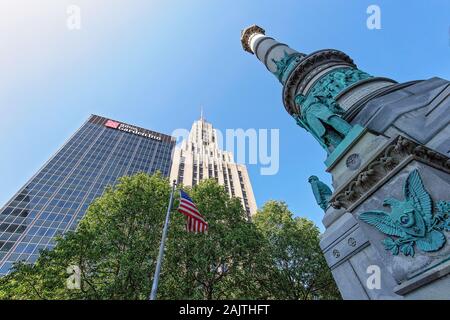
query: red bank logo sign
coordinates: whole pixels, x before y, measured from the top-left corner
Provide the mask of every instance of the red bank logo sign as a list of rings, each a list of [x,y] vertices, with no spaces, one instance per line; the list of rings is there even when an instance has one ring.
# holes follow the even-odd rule
[[[127,132],[141,136],[148,138],[150,138],[156,140],[161,140],[161,137],[150,133],[149,132],[145,132],[140,129],[136,127],[125,124],[115,121],[111,120],[107,120],[105,124],[103,124],[107,127]]]
[[[107,122],[105,124],[106,127],[108,127],[112,128],[117,129],[120,124],[121,123],[111,120],[107,120]]]

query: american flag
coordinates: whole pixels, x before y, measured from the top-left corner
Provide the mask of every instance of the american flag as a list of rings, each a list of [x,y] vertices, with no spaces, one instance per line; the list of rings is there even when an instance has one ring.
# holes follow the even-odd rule
[[[187,217],[187,221],[186,228],[188,232],[193,232],[197,233],[198,232],[202,233],[206,232],[208,228],[208,224],[200,213],[198,209],[192,200],[187,193],[180,189],[180,203],[178,209],[179,212],[183,214]]]

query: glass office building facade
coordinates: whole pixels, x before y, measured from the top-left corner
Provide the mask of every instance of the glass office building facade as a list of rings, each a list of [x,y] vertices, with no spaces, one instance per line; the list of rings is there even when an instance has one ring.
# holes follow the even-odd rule
[[[0,276],[7,274],[15,261],[23,260],[31,263],[37,260],[40,249],[53,248],[55,236],[75,229],[91,202],[102,194],[106,186],[114,184],[119,177],[140,172],[152,173],[159,171],[165,176],[169,176],[175,140],[170,136],[98,116],[92,115],[84,124],[25,185],[0,211]]]

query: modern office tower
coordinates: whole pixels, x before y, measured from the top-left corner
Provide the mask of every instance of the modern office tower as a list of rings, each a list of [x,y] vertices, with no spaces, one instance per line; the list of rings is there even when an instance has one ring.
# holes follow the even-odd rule
[[[240,198],[249,218],[256,213],[257,208],[252,188],[247,170],[245,165],[235,163],[231,152],[220,150],[218,145],[217,134],[211,123],[207,123],[202,115],[200,120],[194,122],[190,131],[188,139],[182,142],[181,147],[175,149],[171,170],[170,179],[186,186],[193,186],[203,179],[215,179],[219,184],[224,186],[228,192],[230,196]]]
[[[139,172],[151,173],[159,171],[166,177],[169,173],[175,140],[170,136],[94,115],[92,115],[75,133],[50,159],[6,204],[0,211],[0,275],[6,275],[14,262],[22,260],[33,263],[38,257],[40,249],[54,247],[54,237],[67,231],[74,230],[91,202],[102,194],[107,185],[114,184],[117,178]]]

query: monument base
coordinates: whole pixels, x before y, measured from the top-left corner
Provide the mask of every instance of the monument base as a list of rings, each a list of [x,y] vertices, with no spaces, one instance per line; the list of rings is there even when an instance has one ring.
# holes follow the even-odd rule
[[[414,299],[431,297],[450,298],[442,293],[449,288],[450,275],[450,234],[445,227],[435,227],[436,231],[431,231],[432,225],[436,225],[441,218],[450,222],[450,204],[447,200],[450,187],[450,158],[401,136],[397,136],[378,147],[377,151],[343,184],[335,190],[330,201],[332,207],[328,208],[323,221],[327,229],[323,235],[320,244],[343,297],[347,299]],[[419,229],[419,220],[429,221],[426,233],[421,234],[417,231],[414,237],[408,236],[409,229],[404,228],[397,232],[391,231],[401,224],[394,221],[396,209],[395,205],[386,206],[386,199],[395,199],[399,204],[406,203],[412,188],[423,190],[417,197],[423,197],[424,192],[428,194],[432,204],[428,213],[417,204],[415,208],[417,229]],[[392,229],[380,228],[382,222],[368,223],[360,215],[374,212],[384,212],[383,219],[391,219]],[[422,182],[410,182],[415,173]],[[375,272],[379,274],[378,285],[373,283]],[[442,209],[444,203],[449,203],[448,209]],[[352,148],[359,148],[357,143]],[[391,243],[388,249],[386,243]]]

